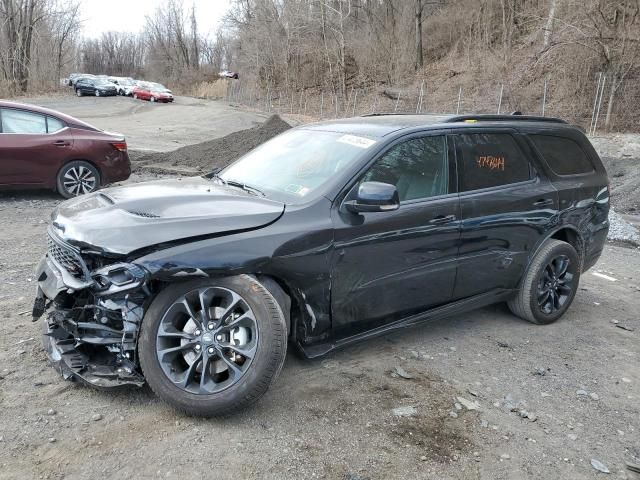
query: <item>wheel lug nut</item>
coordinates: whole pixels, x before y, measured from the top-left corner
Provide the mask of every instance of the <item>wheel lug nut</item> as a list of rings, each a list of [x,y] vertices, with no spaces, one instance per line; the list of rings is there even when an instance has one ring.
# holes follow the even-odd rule
[[[208,325],[208,329],[211,330],[213,330],[215,326],[213,323],[209,323]]]
[[[213,354],[215,353],[215,349],[213,347],[209,347],[207,351],[209,354]]]
[[[195,330],[194,334],[197,336],[201,335],[201,331],[199,330]]]
[[[223,335],[220,334],[216,336],[216,340],[218,341],[222,341],[223,339]]]
[[[195,350],[199,351],[201,349],[201,345],[197,344],[196,346],[195,344]]]

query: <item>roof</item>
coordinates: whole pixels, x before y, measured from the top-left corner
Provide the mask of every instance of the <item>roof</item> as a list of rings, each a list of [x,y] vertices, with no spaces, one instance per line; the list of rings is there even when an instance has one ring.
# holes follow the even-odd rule
[[[512,126],[535,125],[552,127],[569,126],[564,120],[551,117],[541,117],[518,115],[446,115],[424,114],[374,114],[357,117],[325,121],[301,126],[300,128],[312,130],[327,131],[378,138],[403,130],[423,127],[438,128],[445,128],[453,126],[471,126],[481,124],[487,126]]]
[[[81,126],[87,128],[98,131],[99,129],[89,124],[74,117],[70,116],[58,111],[35,105],[16,102],[6,101],[2,100],[0,103],[0,107],[9,108],[15,108],[22,109],[37,113],[54,116],[68,124]]]

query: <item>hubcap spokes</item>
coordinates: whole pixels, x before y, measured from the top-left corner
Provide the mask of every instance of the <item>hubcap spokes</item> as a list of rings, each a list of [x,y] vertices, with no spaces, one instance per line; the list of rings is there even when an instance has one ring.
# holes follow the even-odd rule
[[[96,184],[96,179],[91,170],[83,166],[70,168],[65,174],[63,184],[66,190],[71,194],[75,196],[92,192],[95,188]]]
[[[563,254],[551,260],[545,267],[538,284],[537,295],[537,299],[540,310],[545,314],[549,315],[561,309],[569,298],[573,290],[573,284],[574,274],[570,272],[571,263],[568,257]]]
[[[253,312],[245,300],[233,291],[220,287],[206,287],[188,293],[176,300],[163,316],[158,329],[156,345],[157,358],[166,376],[178,387],[191,393],[200,394],[216,393],[236,384],[248,370],[256,352],[258,337],[257,325]]]

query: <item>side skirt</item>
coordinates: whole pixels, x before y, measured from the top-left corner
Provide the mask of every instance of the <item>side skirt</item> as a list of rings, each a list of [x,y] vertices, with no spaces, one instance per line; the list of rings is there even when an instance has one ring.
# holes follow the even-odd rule
[[[463,313],[509,299],[517,291],[510,289],[498,289],[464,299],[418,314],[376,328],[356,335],[337,340],[311,345],[298,344],[297,346],[304,356],[310,359],[320,357],[328,353],[355,343],[373,338],[411,326]]]

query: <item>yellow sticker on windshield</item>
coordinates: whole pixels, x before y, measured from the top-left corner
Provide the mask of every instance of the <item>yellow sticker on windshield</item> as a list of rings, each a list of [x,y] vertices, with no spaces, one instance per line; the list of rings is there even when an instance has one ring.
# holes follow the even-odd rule
[[[376,141],[368,138],[358,136],[350,135],[342,135],[337,141],[341,143],[344,143],[365,149],[370,147],[376,143]]]

